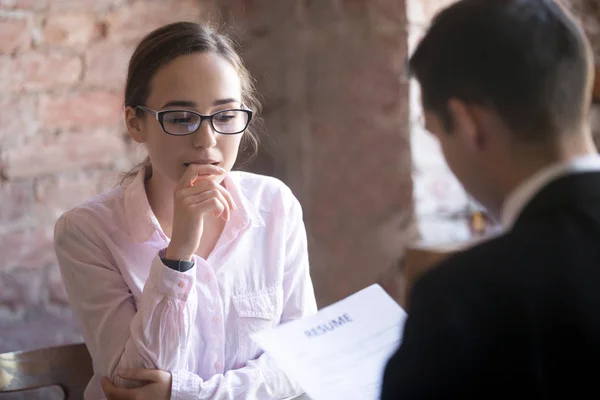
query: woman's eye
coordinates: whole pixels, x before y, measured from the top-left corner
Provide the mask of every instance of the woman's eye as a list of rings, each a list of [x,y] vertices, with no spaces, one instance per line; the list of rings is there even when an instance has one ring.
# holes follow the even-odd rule
[[[216,119],[221,122],[227,122],[235,118],[235,115],[231,114],[225,115],[219,115],[215,116]]]
[[[188,124],[192,123],[192,120],[189,118],[176,118],[171,120],[172,123],[181,124]]]
[[[191,113],[183,112],[177,113],[170,113],[165,116],[165,122],[172,124],[187,125],[195,123],[197,117]]]

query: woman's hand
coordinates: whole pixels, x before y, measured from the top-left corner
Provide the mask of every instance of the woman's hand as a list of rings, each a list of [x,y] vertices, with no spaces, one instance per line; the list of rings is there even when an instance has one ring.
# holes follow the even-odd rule
[[[166,258],[170,259],[191,261],[192,257],[199,245],[203,230],[203,218],[210,213],[215,217],[221,217],[226,220],[230,219],[231,208],[235,210],[236,206],[230,193],[221,185],[215,181],[216,176],[226,173],[223,169],[210,164],[190,164],[181,179],[174,192],[174,215],[172,228],[171,241],[166,250]]]
[[[101,383],[102,388],[108,400],[140,400],[144,399],[151,400],[170,400],[171,392],[171,385],[172,377],[170,373],[162,370],[144,369],[132,369],[118,373],[122,379],[141,381],[146,383],[143,387],[129,389],[116,387],[104,376]]]

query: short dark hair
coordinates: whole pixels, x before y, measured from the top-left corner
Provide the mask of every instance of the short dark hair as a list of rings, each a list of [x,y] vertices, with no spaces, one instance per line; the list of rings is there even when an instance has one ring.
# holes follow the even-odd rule
[[[409,68],[420,84],[424,108],[440,116],[448,130],[452,128],[452,120],[447,107],[448,99],[457,98],[467,103],[493,108],[517,137],[524,140],[539,140],[579,127],[584,122],[591,98],[593,59],[589,44],[581,27],[562,6],[552,0],[462,0],[441,11],[434,19],[429,29],[410,59]]]

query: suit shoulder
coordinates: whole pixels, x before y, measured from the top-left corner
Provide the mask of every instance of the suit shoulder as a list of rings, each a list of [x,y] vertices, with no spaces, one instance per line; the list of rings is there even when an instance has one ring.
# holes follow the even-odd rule
[[[534,280],[536,272],[534,268],[522,268],[528,260],[534,259],[542,245],[540,241],[544,230],[538,226],[528,229],[522,229],[506,233],[457,253],[451,256],[426,272],[416,282],[413,289],[414,293],[430,293],[451,292],[456,297],[462,297],[471,294],[475,296],[492,296],[501,291],[512,290],[521,290],[521,283],[523,279],[527,280],[529,273]]]

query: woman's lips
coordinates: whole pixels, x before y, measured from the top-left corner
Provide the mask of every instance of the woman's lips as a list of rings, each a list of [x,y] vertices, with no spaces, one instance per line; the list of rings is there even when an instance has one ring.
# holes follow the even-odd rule
[[[208,164],[216,166],[220,165],[218,161],[210,160],[199,160],[197,161],[193,161],[188,163],[184,163],[185,166],[187,167],[192,164],[197,164],[201,165]]]

